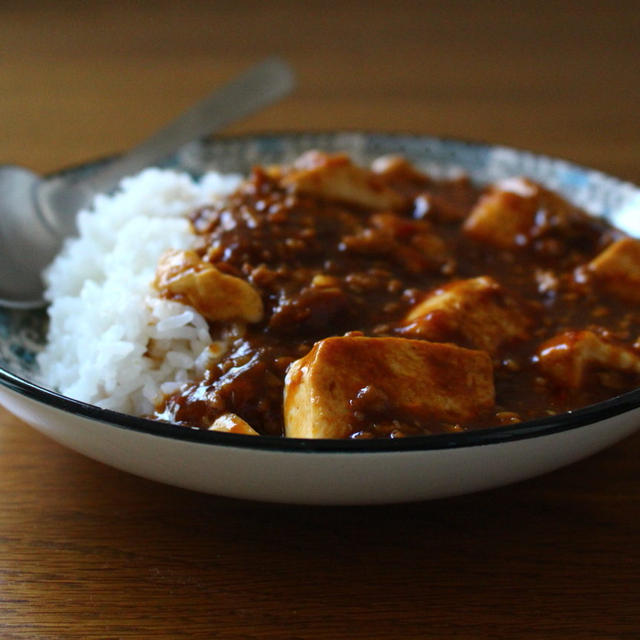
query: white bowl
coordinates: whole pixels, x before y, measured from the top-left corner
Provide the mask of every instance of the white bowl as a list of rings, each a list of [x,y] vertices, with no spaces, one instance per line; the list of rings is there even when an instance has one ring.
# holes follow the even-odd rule
[[[640,426],[640,389],[570,413],[504,427],[462,433],[388,440],[310,440],[234,435],[191,429],[108,411],[50,392],[38,384],[35,355],[43,344],[46,325],[45,312],[0,310],[0,402],[16,415],[60,443],[111,466],[164,483],[226,496],[267,501],[313,504],[370,504],[430,499],[466,493],[508,484],[562,467],[598,451],[635,432]],[[208,169],[245,173],[253,164],[272,164],[290,160],[306,149],[344,150],[363,163],[385,153],[401,153],[431,173],[446,174],[462,169],[481,184],[511,175],[526,175],[547,185],[594,215],[603,216],[633,235],[640,235],[640,189],[617,179],[559,160],[502,147],[419,136],[353,133],[325,133],[249,136],[194,143],[181,150],[170,165],[197,173]],[[71,171],[91,171],[90,164]]]

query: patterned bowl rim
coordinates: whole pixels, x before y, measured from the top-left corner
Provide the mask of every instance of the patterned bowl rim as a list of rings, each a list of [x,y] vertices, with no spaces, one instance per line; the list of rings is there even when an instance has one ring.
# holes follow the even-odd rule
[[[162,437],[208,445],[270,451],[309,453],[366,453],[430,451],[492,445],[552,435],[581,428],[640,408],[640,388],[598,403],[569,412],[506,426],[448,434],[440,434],[391,439],[359,439],[353,440],[288,438],[272,436],[253,436],[223,433],[190,428],[116,412],[79,401],[49,390],[0,367],[0,385],[24,397],[60,410],[114,427]],[[350,135],[386,139],[409,140],[461,145],[477,150],[501,149],[551,163],[558,163],[580,172],[589,172],[620,186],[640,191],[637,186],[596,170],[557,158],[507,146],[454,138],[405,133],[393,133],[341,130],[340,131],[270,132],[220,136],[218,141],[243,143],[276,138],[296,140],[305,137]],[[105,157],[64,168],[51,174],[56,175],[79,171],[109,160]],[[203,139],[202,144],[215,144],[215,140]]]

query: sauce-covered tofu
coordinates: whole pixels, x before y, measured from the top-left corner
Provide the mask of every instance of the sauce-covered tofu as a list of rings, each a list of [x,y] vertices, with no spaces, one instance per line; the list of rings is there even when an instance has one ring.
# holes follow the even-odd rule
[[[492,278],[485,276],[453,282],[442,287],[429,295],[421,302],[411,309],[399,330],[403,335],[422,338],[429,340],[453,342],[494,353],[504,344],[528,338],[532,322],[522,305]]]
[[[528,179],[522,178],[511,178],[499,182],[492,186],[480,199],[465,222],[463,228],[466,233],[478,240],[486,242],[500,248],[508,249],[527,244],[530,230],[534,225],[536,213],[539,207],[540,187]]]
[[[231,413],[225,413],[217,418],[209,428],[210,431],[215,431],[247,435],[259,435],[247,422],[235,414]]]
[[[609,343],[591,331],[583,330],[581,331],[567,331],[543,343],[537,353],[536,360],[543,375],[559,386],[574,389],[582,388],[587,382],[589,374],[594,370],[624,372],[636,375],[640,374],[640,356],[630,349]]]
[[[249,322],[257,322],[262,319],[263,307],[260,295],[250,284],[240,278],[223,273],[209,263],[201,260],[195,252],[170,250],[161,257],[157,266],[154,286],[163,296],[183,302],[193,307],[209,321],[239,320]]]
[[[538,253],[556,255],[564,254],[577,243],[585,246],[592,241],[590,226],[584,214],[559,195],[526,178],[518,177],[505,179],[492,185],[473,208],[463,226],[463,231],[472,238],[504,250],[515,249],[532,245]]]
[[[400,338],[372,338],[356,336],[327,338],[316,343],[308,354],[290,365],[285,381],[284,418],[286,435],[290,437],[313,438],[343,438],[358,430],[358,422],[367,427],[367,423],[393,416],[402,420],[414,419],[457,424],[471,421],[494,405],[493,373],[490,358],[485,352],[466,349],[452,345]],[[374,398],[367,407],[366,396]]]
[[[377,210],[401,208],[405,202],[405,198],[386,184],[376,173],[352,164],[348,156],[341,154],[330,155],[312,150],[300,157],[289,171],[285,173],[281,180],[281,184],[297,193],[306,194],[329,200],[335,200]]]
[[[640,240],[633,238],[623,238],[613,243],[588,264],[587,272],[591,274],[604,290],[625,300],[632,302],[640,302]]]

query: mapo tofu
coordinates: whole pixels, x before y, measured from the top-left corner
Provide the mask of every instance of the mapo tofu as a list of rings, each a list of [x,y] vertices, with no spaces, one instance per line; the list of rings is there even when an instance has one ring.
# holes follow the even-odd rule
[[[190,219],[198,241],[191,251],[168,254],[159,262],[155,285],[160,295],[193,306],[208,320],[211,336],[221,347],[199,376],[161,400],[154,417],[191,427],[237,433],[309,438],[391,438],[488,428],[570,411],[640,386],[639,242],[610,227],[605,221],[588,216],[555,193],[525,177],[513,177],[481,189],[464,176],[436,180],[398,156],[379,159],[370,168],[355,165],[347,156],[313,151],[287,166],[257,167],[230,197],[194,211]]]

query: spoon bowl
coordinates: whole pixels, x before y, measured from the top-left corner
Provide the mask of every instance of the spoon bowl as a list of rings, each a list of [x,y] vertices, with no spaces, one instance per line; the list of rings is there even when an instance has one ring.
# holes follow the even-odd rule
[[[42,305],[42,282],[40,274],[53,258],[59,249],[62,239],[59,233],[44,221],[36,204],[35,190],[42,180],[38,175],[27,169],[14,166],[0,166],[0,304],[14,308],[35,308]]]

